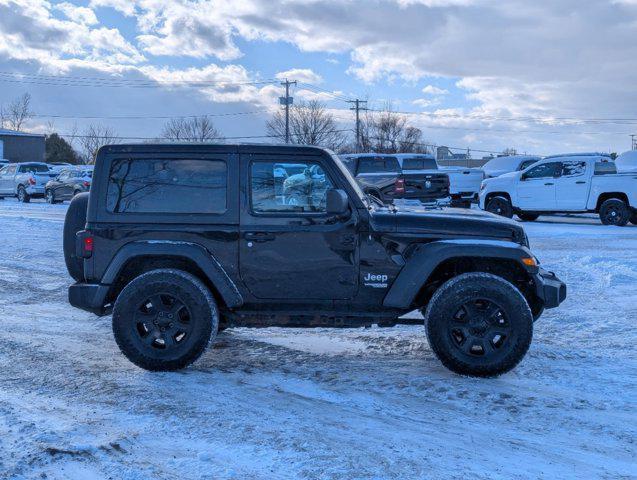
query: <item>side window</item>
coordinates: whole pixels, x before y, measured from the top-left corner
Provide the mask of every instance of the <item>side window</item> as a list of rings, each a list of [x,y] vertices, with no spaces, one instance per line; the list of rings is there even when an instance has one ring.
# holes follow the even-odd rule
[[[522,162],[518,170],[523,170],[525,169],[534,163],[535,163],[539,160],[533,159],[535,160],[527,160]]]
[[[619,172],[617,172],[616,164],[614,162],[604,161],[599,161],[595,163],[594,172],[595,175],[615,174]]]
[[[320,165],[312,162],[303,163],[261,162],[254,162],[251,166],[251,203],[252,211],[258,213],[319,213],[326,212],[326,194],[329,189],[333,188],[333,184]]]
[[[64,181],[68,179],[69,177],[68,171],[62,171],[58,176],[57,180],[60,181]]]
[[[400,172],[400,167],[396,158],[390,157],[359,157],[358,174],[373,173]]]
[[[7,167],[7,169],[5,173],[8,174],[12,175],[15,174],[16,170],[17,167],[14,165]]]
[[[129,159],[115,159],[111,166],[107,191],[107,210],[112,213],[152,213],[175,214],[214,214],[225,213],[227,206],[227,166],[225,161],[217,160],[171,159]]]
[[[584,174],[586,169],[586,162],[580,161],[563,161],[562,164],[563,165],[562,172],[562,177],[569,177],[580,176]]]
[[[551,163],[545,163],[532,168],[524,174],[524,177],[529,179],[544,178],[554,178],[560,174],[561,170],[561,162],[553,162]]]

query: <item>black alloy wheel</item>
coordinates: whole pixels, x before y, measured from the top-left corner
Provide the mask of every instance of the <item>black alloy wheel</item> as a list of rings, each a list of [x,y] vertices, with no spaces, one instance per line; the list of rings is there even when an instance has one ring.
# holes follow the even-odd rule
[[[462,354],[475,357],[490,356],[492,360],[497,360],[505,350],[506,345],[511,335],[511,325],[502,308],[490,300],[484,299],[475,299],[462,304],[459,309],[455,311],[449,320],[448,331],[453,344]]]
[[[137,334],[137,339],[143,347],[162,350],[174,349],[187,339],[192,330],[191,314],[184,302],[170,293],[165,292],[152,295],[139,304],[134,315],[135,330]]]

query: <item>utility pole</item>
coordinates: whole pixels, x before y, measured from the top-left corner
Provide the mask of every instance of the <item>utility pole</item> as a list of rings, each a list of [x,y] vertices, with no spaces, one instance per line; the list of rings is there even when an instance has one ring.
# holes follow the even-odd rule
[[[281,85],[285,86],[285,96],[279,98],[281,105],[284,105],[285,109],[285,144],[289,143],[290,138],[289,131],[289,109],[293,102],[293,98],[289,94],[289,89],[290,85],[296,85],[297,81],[288,81],[286,78],[285,81],[281,82]]]
[[[637,150],[637,138],[636,140],[637,135],[636,134],[632,134],[630,135],[631,139],[631,150]]]
[[[359,153],[361,145],[360,132],[360,117],[359,112],[362,110],[367,110],[366,105],[367,101],[357,99],[346,102],[355,105],[349,109],[355,111],[356,121],[356,153]]]

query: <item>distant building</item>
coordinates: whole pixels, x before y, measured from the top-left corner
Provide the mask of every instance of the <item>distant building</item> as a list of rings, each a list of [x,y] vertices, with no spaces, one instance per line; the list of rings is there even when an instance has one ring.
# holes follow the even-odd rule
[[[453,153],[449,147],[443,146],[437,147],[437,160],[465,160],[469,158],[468,153]]]
[[[43,162],[45,159],[45,135],[41,134],[33,134],[11,130],[0,128],[0,159],[6,159],[12,162]]]
[[[452,152],[450,148],[445,146],[439,146],[436,151],[436,158],[440,166],[449,166],[476,167],[481,167],[490,158],[476,159],[472,159],[469,152],[457,153]]]

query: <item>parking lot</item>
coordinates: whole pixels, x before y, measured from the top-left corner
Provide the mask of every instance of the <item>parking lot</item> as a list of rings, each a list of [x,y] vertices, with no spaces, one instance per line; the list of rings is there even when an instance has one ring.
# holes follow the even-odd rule
[[[227,478],[290,478],[635,478],[637,449],[637,353],[637,226],[615,227],[601,225],[597,216],[544,217],[525,225],[534,253],[567,283],[570,295],[560,308],[547,311],[536,325],[530,352],[515,370],[497,379],[464,378],[448,371],[433,357],[421,326],[340,330],[316,329],[229,329],[218,336],[214,346],[192,367],[177,373],[148,373],[126,361],[114,342],[109,317],[99,318],[70,307],[66,301],[68,278],[62,255],[62,227],[67,204],[49,205],[39,200],[26,205],[9,198],[0,203],[0,385],[0,478]]]

